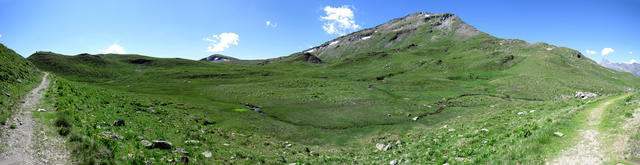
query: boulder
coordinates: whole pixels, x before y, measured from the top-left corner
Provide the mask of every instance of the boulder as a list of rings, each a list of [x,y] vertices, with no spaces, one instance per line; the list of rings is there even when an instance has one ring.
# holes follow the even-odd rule
[[[167,141],[154,140],[152,146],[152,148],[165,149],[171,149],[172,147],[172,143]]]
[[[399,163],[398,162],[397,160],[393,160],[392,161],[391,160],[389,164],[391,165],[395,165]]]
[[[314,151],[310,151],[309,154],[312,156],[319,156],[319,153]]]
[[[172,153],[181,153],[185,155],[189,155],[189,151],[188,153],[184,148],[177,148],[173,150]]]
[[[383,150],[386,151],[393,149],[393,147],[389,144],[387,144],[384,148]]]
[[[125,126],[125,121],[121,119],[117,120],[116,119],[112,125],[115,126]]]

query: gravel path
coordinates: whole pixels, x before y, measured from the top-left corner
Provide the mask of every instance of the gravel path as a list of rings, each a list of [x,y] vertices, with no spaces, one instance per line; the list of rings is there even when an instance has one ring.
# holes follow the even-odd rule
[[[49,73],[45,73],[39,86],[32,90],[24,99],[19,111],[8,122],[3,130],[5,130],[0,141],[2,154],[0,152],[0,165],[9,164],[31,165],[50,164],[70,164],[69,158],[70,153],[66,148],[64,139],[54,134],[45,132],[51,132],[51,127],[40,125],[39,120],[32,117],[33,112],[37,110],[46,90],[49,85],[50,81],[47,77]],[[15,123],[17,127],[13,130],[7,126]]]
[[[602,135],[597,129],[597,127],[601,122],[603,113],[607,106],[620,99],[625,97],[619,97],[600,104],[598,107],[590,109],[590,114],[586,122],[586,126],[583,130],[579,130],[580,135],[578,144],[561,152],[558,157],[553,160],[546,163],[546,164],[559,165],[596,165],[602,164],[607,161],[607,157],[605,156],[605,152],[602,148],[602,138],[606,135]]]

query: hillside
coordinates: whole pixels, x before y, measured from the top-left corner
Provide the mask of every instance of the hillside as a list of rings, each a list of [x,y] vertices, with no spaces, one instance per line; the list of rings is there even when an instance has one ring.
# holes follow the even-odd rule
[[[600,63],[602,66],[622,72],[627,72],[632,74],[636,76],[636,77],[640,76],[640,64],[636,63],[617,63],[611,62],[605,59],[603,59]]]
[[[32,63],[22,57],[15,52],[4,45],[0,43],[0,117],[0,124],[4,125],[6,120],[18,106],[19,99],[25,95],[39,83],[39,78],[41,74]]]
[[[433,14],[420,12],[328,41],[322,45],[283,57],[263,61],[211,62],[161,58],[127,54],[86,54],[70,56],[47,52],[34,53],[28,59],[41,69],[57,75],[50,100],[70,124],[60,128],[70,130],[68,137],[74,139],[75,159],[85,162],[153,163],[186,160],[198,164],[283,164],[287,163],[336,164],[386,164],[393,161],[422,164],[443,164],[463,161],[474,164],[501,164],[516,162],[526,164],[542,164],[548,155],[567,143],[552,134],[559,129],[569,136],[579,134],[570,128],[574,117],[589,103],[599,101],[605,98],[572,99],[577,91],[592,92],[602,96],[618,95],[635,89],[640,83],[633,75],[604,68],[573,49],[540,43],[531,44],[518,39],[501,39],[479,31],[452,14]],[[171,150],[144,146],[153,139],[172,142]],[[114,126],[107,122],[123,120],[127,125]],[[628,97],[624,106],[636,98]]]

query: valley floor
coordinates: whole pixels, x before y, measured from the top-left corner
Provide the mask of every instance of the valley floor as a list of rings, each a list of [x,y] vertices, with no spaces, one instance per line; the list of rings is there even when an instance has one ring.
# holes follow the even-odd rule
[[[5,127],[2,136],[1,142],[0,164],[19,164],[23,165],[40,164],[70,164],[70,152],[66,149],[65,140],[53,133],[51,133],[51,129],[47,125],[43,125],[38,118],[34,118],[33,113],[45,110],[39,108],[42,103],[41,99],[43,98],[50,83],[50,81],[47,77],[49,73],[45,73],[39,86],[32,90],[24,99],[19,111],[14,114],[13,118],[9,120]]]

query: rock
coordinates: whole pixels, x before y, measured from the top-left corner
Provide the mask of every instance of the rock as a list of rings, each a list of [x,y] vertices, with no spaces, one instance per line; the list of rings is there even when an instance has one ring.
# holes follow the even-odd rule
[[[143,147],[147,148],[151,148],[152,147],[152,143],[147,140],[143,140],[139,143],[141,143]]]
[[[383,150],[386,151],[393,149],[393,147],[389,144],[387,144],[384,148]]]
[[[403,146],[401,141],[399,139],[398,141],[397,139],[396,144],[398,147],[402,147]]]
[[[333,153],[337,153],[342,152],[338,149],[331,149],[329,150],[328,151],[328,152]]]
[[[385,146],[384,144],[377,143],[376,146],[377,149],[379,150],[383,150]]]
[[[394,165],[398,164],[398,161],[394,159],[395,160],[390,161],[389,165],[390,163],[390,165]]]
[[[152,146],[152,148],[165,149],[171,149],[172,147],[172,143],[167,141],[154,140]]]
[[[482,128],[481,131],[489,132],[488,131],[490,130],[486,128]]]
[[[111,132],[105,132],[107,131],[103,132],[102,133],[102,134],[108,137],[110,137],[114,139],[123,139],[123,137],[115,133]]]
[[[597,94],[589,92],[586,92],[576,91],[576,95],[575,93],[574,97],[582,99],[584,99],[596,97],[598,96]]]
[[[314,151],[310,151],[309,154],[312,156],[319,156],[319,153]]]
[[[453,128],[448,129],[449,132],[452,132],[456,130]]]
[[[413,121],[417,121],[419,118],[420,117],[416,117],[412,118]]]
[[[516,114],[521,115],[527,114],[527,112],[519,112]]]
[[[530,110],[529,113],[534,113],[536,111],[534,110]]]
[[[188,157],[184,156],[183,155],[180,159],[181,164],[182,163],[186,163],[185,164],[189,163],[189,161]]]
[[[7,97],[11,97],[12,96],[8,93],[4,93]]]
[[[289,147],[293,146],[291,145],[293,144],[287,144],[284,146]]]
[[[230,144],[226,143],[222,144],[225,146],[230,146]],[[289,145],[290,147],[290,144]]]
[[[125,121],[121,119],[117,120],[116,119],[112,125],[115,126],[125,126]]]
[[[188,144],[198,144],[201,142],[198,140],[187,140],[183,143]]]
[[[559,132],[554,132],[554,135],[561,137],[565,136],[564,135],[563,133]]]
[[[185,155],[189,155],[189,151],[188,153],[184,148],[177,148],[173,150],[172,153],[181,153]]]
[[[46,110],[42,108],[40,108],[36,111],[41,112],[45,112]]]
[[[465,160],[465,158],[461,157],[456,157],[455,160],[459,162],[461,162]]]
[[[212,155],[213,154],[209,151],[206,151],[202,152],[203,156],[207,158],[210,158]]]
[[[22,80],[21,79],[17,79],[18,84],[19,83],[22,83]]]

